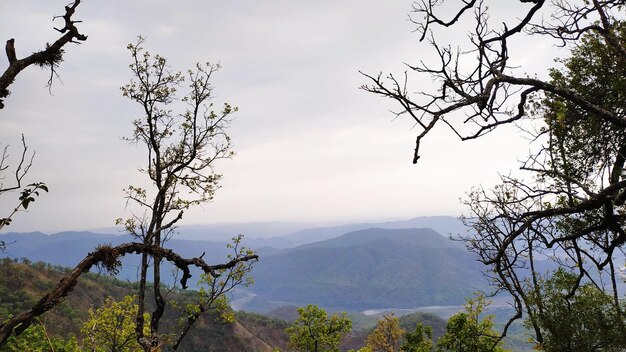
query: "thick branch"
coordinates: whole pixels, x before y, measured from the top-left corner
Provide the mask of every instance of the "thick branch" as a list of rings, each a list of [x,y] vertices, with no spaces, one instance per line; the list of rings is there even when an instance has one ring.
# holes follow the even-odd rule
[[[171,262],[184,273],[180,281],[183,288],[187,287],[187,281],[191,276],[189,267],[194,265],[213,277],[218,277],[217,270],[232,267],[241,262],[258,259],[258,255],[247,255],[231,261],[225,264],[211,265],[205,263],[203,259],[199,258],[186,259],[171,250],[157,246],[140,243],[126,243],[115,247],[107,246],[100,246],[93,252],[88,254],[69,274],[60,281],[57,287],[42,297],[30,310],[20,313],[0,326],[0,345],[1,347],[12,334],[18,335],[31,325],[32,321],[57,305],[72,291],[81,275],[89,271],[93,266],[100,266],[115,273],[120,264],[120,258],[127,254],[146,254],[152,256],[158,256]]]
[[[17,59],[15,52],[15,43],[14,39],[8,40],[5,48],[9,62],[9,66],[0,77],[0,110],[4,107],[3,101],[11,92],[7,89],[14,81],[17,75],[28,66],[35,64],[44,67],[49,66],[53,73],[56,66],[62,59],[63,50],[62,47],[66,44],[71,42],[76,43],[87,40],[87,36],[80,33],[75,25],[78,21],[72,21],[71,17],[74,13],[81,0],[75,0],[72,4],[65,7],[66,14],[58,17],[64,18],[65,24],[63,28],[54,28],[58,31],[64,34],[52,44],[47,44],[45,49],[34,53],[22,59]]]

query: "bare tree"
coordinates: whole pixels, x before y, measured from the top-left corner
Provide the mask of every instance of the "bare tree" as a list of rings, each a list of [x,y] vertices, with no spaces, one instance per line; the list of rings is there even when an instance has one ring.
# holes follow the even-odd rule
[[[58,66],[63,59],[64,46],[69,43],[77,43],[87,40],[87,36],[80,33],[75,24],[81,22],[72,19],[77,6],[80,4],[81,0],[76,0],[65,7],[65,14],[61,16],[54,16],[53,20],[59,18],[64,21],[64,27],[54,29],[63,34],[52,44],[47,43],[44,49],[33,53],[21,59],[17,58],[15,46],[15,41],[12,37],[6,43],[5,49],[9,64],[0,77],[0,110],[4,107],[3,101],[11,92],[7,89],[14,81],[17,75],[23,70],[29,66],[34,65],[44,68],[50,68],[50,78],[47,85],[51,87]]]
[[[482,1],[474,0],[464,1],[464,6],[454,15],[448,19],[440,18],[436,11],[444,0],[421,0],[414,4],[414,16],[423,16],[423,20],[415,20],[423,41],[427,38],[439,57],[439,65],[434,67],[421,63],[414,65],[406,64],[411,71],[436,80],[440,85],[438,92],[420,92],[413,94],[407,90],[408,76],[406,72],[401,80],[391,73],[385,78],[380,74],[374,76],[364,73],[372,83],[361,88],[378,95],[395,100],[402,107],[397,116],[409,115],[422,130],[417,135],[413,163],[419,159],[419,147],[421,139],[437,126],[442,124],[449,128],[462,140],[476,139],[502,125],[512,123],[526,117],[525,108],[530,94],[538,92],[551,93],[573,103],[591,113],[618,126],[626,126],[626,118],[618,112],[606,110],[594,101],[550,82],[524,76],[515,76],[510,73],[508,43],[510,39],[524,31],[536,35],[545,35],[556,38],[563,45],[579,40],[584,33],[593,32],[600,34],[613,49],[626,56],[626,51],[618,41],[614,26],[616,21],[614,13],[624,5],[624,1],[567,1],[555,0],[549,7],[545,0],[519,0],[519,3],[528,4],[529,10],[515,23],[504,23],[499,30],[489,28],[488,8]],[[429,29],[433,24],[452,28],[463,16],[474,15],[476,29],[469,34],[473,50],[458,51],[437,41]],[[551,10],[551,18],[536,24],[539,11],[547,7]],[[469,132],[461,131],[461,125],[475,127]]]
[[[468,246],[490,268],[486,271],[498,289],[512,294],[517,313],[505,328],[504,334],[512,321],[528,313],[539,345],[542,341],[540,327],[532,320],[540,318],[530,307],[528,298],[538,287],[538,263],[549,259],[575,273],[578,279],[569,294],[573,296],[584,279],[613,296],[616,309],[620,310],[615,257],[626,241],[625,223],[626,182],[624,178],[624,163],[626,159],[626,121],[623,87],[626,70],[626,27],[620,19],[625,2],[616,0],[567,1],[519,0],[517,5],[526,7],[525,12],[512,22],[493,24],[485,1],[467,0],[450,16],[443,17],[437,12],[446,0],[421,0],[414,5],[412,18],[417,25],[422,40],[428,40],[438,57],[438,65],[410,64],[403,77],[364,74],[371,82],[362,89],[398,102],[402,108],[395,114],[412,118],[418,127],[413,162],[420,158],[420,141],[438,126],[443,125],[463,140],[477,139],[505,124],[518,123],[530,134],[538,147],[520,167],[531,177],[524,180],[509,176],[502,177],[502,183],[492,190],[476,189],[470,193],[467,201],[471,214],[464,220],[478,234],[464,238]],[[552,70],[548,80],[518,74],[511,64],[510,49],[516,37],[523,36],[552,38],[555,44],[573,49],[570,59],[561,60],[562,68]],[[468,16],[474,23],[469,34],[470,50],[455,50],[439,41],[432,30],[432,26],[455,27]],[[433,78],[440,86],[436,91],[412,93],[409,87],[413,75]]]

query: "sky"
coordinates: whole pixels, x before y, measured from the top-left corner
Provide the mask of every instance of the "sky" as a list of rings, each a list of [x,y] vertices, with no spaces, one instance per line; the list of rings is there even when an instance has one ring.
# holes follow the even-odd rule
[[[358,88],[368,80],[358,72],[403,73],[407,64],[432,59],[432,49],[420,39],[408,17],[411,1],[344,0],[296,1],[291,0],[243,1],[83,0],[73,19],[84,21],[77,26],[89,39],[81,45],[68,45],[51,92],[45,87],[50,72],[32,66],[19,74],[0,114],[0,143],[17,157],[21,133],[36,155],[26,183],[44,181],[51,191],[39,197],[26,213],[18,213],[8,231],[43,231],[82,230],[114,226],[114,219],[128,216],[122,189],[131,184],[143,184],[145,177],[138,172],[146,159],[142,149],[121,140],[130,134],[132,120],[141,116],[140,107],[122,96],[119,88],[130,79],[128,44],[136,41],[138,34],[147,38],[144,48],[167,58],[172,69],[184,71],[198,62],[220,63],[223,67],[213,78],[215,106],[227,102],[239,108],[229,131],[237,156],[217,163],[216,170],[225,176],[213,202],[186,213],[182,224],[271,221],[330,223],[400,219],[426,215],[461,215],[467,211],[459,199],[473,187],[494,185],[500,173],[506,174],[519,167],[519,162],[529,151],[528,141],[512,126],[475,141],[461,142],[443,128],[428,136],[422,143],[422,157],[416,166],[411,163],[416,130],[410,120],[393,119],[397,105]],[[32,53],[58,37],[51,16],[61,14],[67,1],[0,0],[0,40],[14,38],[18,58]],[[556,52],[551,43],[523,38],[511,49],[525,73],[544,75]],[[469,26],[462,24],[453,30],[436,32],[443,41],[465,40]],[[436,89],[429,77],[420,77],[410,82],[416,89]],[[17,200],[17,193],[0,198],[0,211],[8,212]],[[495,14],[514,18],[517,9],[493,7]],[[7,58],[0,55],[0,71],[8,66]]]

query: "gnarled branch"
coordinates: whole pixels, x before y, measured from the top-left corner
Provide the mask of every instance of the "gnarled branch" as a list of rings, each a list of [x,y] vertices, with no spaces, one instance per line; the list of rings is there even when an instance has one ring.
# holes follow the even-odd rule
[[[75,0],[73,3],[65,7],[65,14],[62,16],[55,16],[54,18],[62,18],[64,21],[64,27],[55,29],[63,35],[52,44],[47,44],[44,50],[37,51],[22,59],[18,59],[15,52],[15,40],[12,38],[7,41],[5,49],[9,63],[9,66],[0,77],[0,110],[4,107],[3,101],[11,92],[7,89],[14,81],[17,75],[27,67],[34,64],[43,67],[49,67],[51,70],[51,75],[47,85],[51,86],[56,67],[62,60],[63,51],[62,47],[68,43],[77,43],[87,40],[87,36],[80,33],[75,25],[78,21],[73,21],[71,17],[82,0]]]
[[[55,307],[71,292],[78,282],[79,277],[95,266],[101,266],[111,272],[115,272],[120,265],[120,258],[128,254],[143,254],[160,257],[172,263],[184,273],[180,281],[183,288],[187,288],[187,280],[191,277],[190,267],[194,266],[199,268],[208,275],[219,277],[217,270],[234,267],[239,263],[258,259],[258,255],[248,255],[240,257],[223,264],[210,265],[200,258],[185,259],[171,250],[155,245],[148,245],[141,243],[125,243],[115,247],[107,246],[100,246],[93,252],[88,254],[69,274],[60,281],[56,288],[46,294],[29,310],[15,316],[0,326],[0,346],[2,346],[12,334],[18,335],[28,328],[34,319]]]

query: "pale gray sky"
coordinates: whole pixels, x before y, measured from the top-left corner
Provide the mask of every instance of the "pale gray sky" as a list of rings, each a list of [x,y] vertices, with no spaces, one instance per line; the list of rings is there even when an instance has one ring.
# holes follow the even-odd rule
[[[464,209],[458,200],[473,186],[494,184],[498,171],[506,173],[527,153],[528,145],[512,127],[478,141],[461,143],[443,129],[425,138],[419,165],[411,165],[414,134],[410,120],[393,120],[393,104],[357,88],[367,80],[357,72],[404,72],[403,63],[429,58],[430,47],[420,42],[407,17],[411,1],[346,0],[294,1],[164,1],[160,0],[108,1],[83,0],[73,19],[85,21],[77,27],[90,38],[82,45],[69,45],[51,95],[45,87],[49,72],[31,67],[19,75],[0,115],[0,143],[11,145],[14,156],[18,150],[20,133],[24,133],[30,148],[38,152],[28,182],[46,181],[51,191],[37,200],[28,214],[18,214],[7,231],[43,231],[78,230],[112,226],[115,218],[126,216],[122,188],[141,182],[142,176],[136,171],[144,162],[143,150],[122,142],[121,137],[129,134],[131,120],[140,114],[139,108],[121,96],[119,88],[130,78],[128,45],[138,34],[148,38],[145,48],[168,58],[173,69],[185,70],[198,61],[220,62],[224,68],[214,76],[215,103],[229,102],[240,108],[230,130],[237,156],[216,166],[225,177],[213,203],[187,214],[183,224],[262,221],[299,221],[314,222],[375,220],[431,215],[460,215]],[[61,14],[67,1],[0,0],[0,40],[15,38],[18,58],[31,53],[57,37],[51,19],[53,14]],[[520,41],[518,62],[541,74],[553,63],[549,43]],[[0,210],[7,210],[16,196],[0,199]],[[427,88],[432,84],[428,78],[412,82],[415,87]],[[444,38],[466,38],[459,27]],[[0,69],[4,70],[8,59],[0,54]],[[515,13],[514,9],[500,9],[502,14]]]

